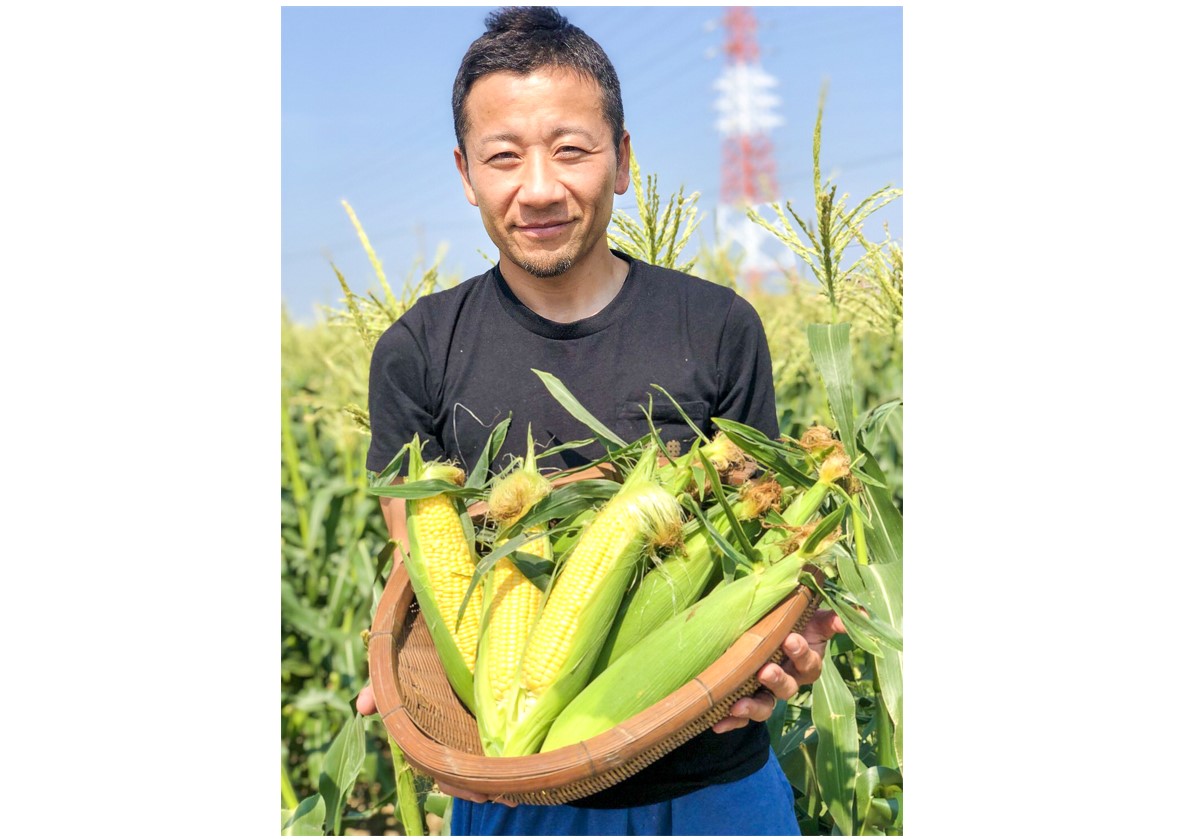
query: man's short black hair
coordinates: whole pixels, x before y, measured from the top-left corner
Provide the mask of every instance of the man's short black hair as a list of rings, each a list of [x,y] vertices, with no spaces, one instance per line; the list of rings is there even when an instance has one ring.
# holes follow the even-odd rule
[[[619,82],[610,60],[597,42],[551,7],[508,7],[490,13],[486,20],[486,32],[471,44],[463,58],[453,86],[452,107],[457,144],[463,153],[466,124],[464,105],[466,97],[475,82],[487,74],[504,71],[527,75],[542,67],[553,66],[568,68],[592,77],[601,90],[603,116],[610,126],[617,156],[623,131],[624,115]]]

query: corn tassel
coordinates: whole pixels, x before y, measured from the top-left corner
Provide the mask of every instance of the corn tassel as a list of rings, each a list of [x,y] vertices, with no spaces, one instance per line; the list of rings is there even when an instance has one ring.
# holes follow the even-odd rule
[[[501,752],[508,756],[535,754],[554,717],[586,684],[618,607],[648,548],[677,541],[681,528],[681,510],[673,496],[656,482],[652,475],[658,452],[651,445],[617,494],[607,501],[583,532],[552,585],[528,641],[520,672],[520,682],[508,727],[509,736]]]
[[[410,553],[405,565],[421,610],[450,683],[460,699],[470,710],[474,710],[473,672],[476,655],[480,619],[482,590],[476,587],[459,622],[458,615],[476,567],[477,559],[473,544],[472,528],[458,503],[448,495],[442,494],[420,499],[409,499],[406,504],[407,526]],[[451,464],[435,461],[424,464],[416,447],[412,447],[410,475],[416,480],[442,480],[459,485],[464,483],[464,472]]]

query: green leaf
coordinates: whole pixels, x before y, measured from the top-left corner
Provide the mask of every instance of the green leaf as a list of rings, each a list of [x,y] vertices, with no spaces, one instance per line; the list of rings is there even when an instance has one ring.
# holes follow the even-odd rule
[[[551,395],[575,418],[596,434],[599,440],[608,451],[625,448],[628,444],[585,409],[558,378],[549,373],[533,369],[532,372],[536,374],[545,385]]]
[[[326,811],[331,813],[333,818],[331,833],[340,835],[341,810],[346,796],[364,767],[365,753],[364,723],[361,716],[355,713],[339,731],[325,755],[318,782],[320,793],[324,800]]]
[[[810,553],[825,539],[833,533],[840,525],[848,509],[846,505],[840,505],[820,520],[818,524],[806,537],[803,541],[803,552]],[[810,551],[805,550],[806,545],[810,546]]]
[[[799,454],[790,446],[767,438],[764,434],[747,425],[723,418],[714,418],[713,423],[721,430],[738,446],[757,461],[763,467],[776,473],[786,483],[797,487],[808,488],[814,485],[816,479],[805,474],[794,464],[793,458]]]
[[[375,583],[381,580],[384,572],[394,555],[398,546],[397,542],[392,540],[388,540],[376,557],[374,564],[375,574],[373,580]]]
[[[300,601],[290,581],[284,579],[281,583],[282,614],[285,623],[309,638],[332,641],[339,640],[336,633],[327,626],[325,616],[317,610]]]
[[[694,433],[698,440],[709,443],[709,439],[706,435],[692,420],[679,404],[666,389],[661,386],[653,383],[651,387],[655,388],[665,395],[674,406],[682,418]]]
[[[879,785],[879,775],[875,766],[866,768],[857,775],[855,786],[855,808],[858,820],[861,824],[867,823],[869,810],[872,802],[873,794]]]
[[[903,406],[903,399],[898,398],[873,407],[860,418],[858,425],[858,433],[870,447],[874,446],[883,431],[888,420],[896,410]]]
[[[810,785],[807,780],[813,780],[814,767],[812,761],[809,762],[807,775],[804,764],[809,756],[808,750],[802,747],[816,744],[816,733],[812,725],[806,725],[799,722],[777,737],[772,738],[771,744],[776,755],[792,785],[798,790],[804,792]]]
[[[394,479],[402,474],[402,468],[412,444],[408,443],[399,449],[388,465],[381,472],[372,474],[368,483],[372,486],[390,485]]]
[[[537,456],[541,459],[546,459],[557,453],[584,448],[595,442],[597,438],[589,438],[577,441],[569,441],[544,450]],[[601,461],[595,461],[573,469],[568,471],[578,471],[596,464]]]
[[[901,564],[878,563],[858,568],[867,594],[865,604],[870,613],[899,632],[902,628],[903,575]],[[876,660],[876,665],[884,709],[878,709],[878,713],[887,712],[893,724],[898,766],[903,764],[903,660],[900,647],[894,652]]]
[[[324,800],[318,793],[302,800],[294,810],[282,810],[282,826],[281,835],[290,836],[325,836],[324,822],[326,813]]]
[[[310,555],[314,550],[317,538],[323,531],[335,532],[336,520],[335,516],[329,518],[329,512],[334,498],[354,493],[357,489],[345,481],[338,479],[327,484],[314,494],[309,513],[310,526],[304,548]]]
[[[546,591],[556,564],[552,561],[538,556],[534,554],[521,551],[515,551],[508,556],[519,571],[542,591]]]
[[[724,576],[728,576],[729,571],[728,566],[728,560],[731,568],[750,569],[753,561],[736,549],[708,519],[698,503],[687,495],[681,498],[680,502],[695,518],[711,540],[720,556],[720,563],[724,570]]]
[[[855,433],[854,398],[850,344],[850,324],[810,324],[807,329],[808,340],[812,356],[825,385],[832,414],[836,421],[840,436],[853,462],[858,452]]]
[[[822,586],[811,575],[803,574],[803,581],[820,592],[824,599],[841,618],[848,630],[848,634],[857,645],[879,657],[884,655],[882,644],[895,650],[902,650],[902,640],[900,632],[894,627],[870,614],[861,613],[856,606],[868,606],[851,594],[829,585]],[[859,566],[861,573],[873,566]]]
[[[511,418],[509,414],[508,417],[497,424],[490,434],[486,444],[467,480],[465,486],[469,488],[481,488],[485,483],[490,465],[499,454],[511,422]]]
[[[483,497],[485,493],[480,487],[460,487],[455,484],[439,479],[422,480],[382,486],[371,487],[367,490],[369,494],[378,496],[408,499],[422,499],[442,494],[452,497],[467,499],[471,500]]]
[[[717,470],[702,451],[698,450],[699,459],[707,474],[713,494],[726,516],[732,532],[741,549],[742,554],[753,563],[760,561],[760,552],[748,537],[724,493]]]
[[[613,481],[602,479],[586,479],[556,487],[546,496],[530,508],[527,512],[511,529],[512,536],[528,528],[543,525],[553,520],[564,520],[609,499],[620,489],[621,485]]]
[[[855,703],[852,695],[832,661],[828,660],[813,688],[812,718],[818,733],[818,746],[815,758],[815,773],[822,796],[836,826],[842,834],[853,835],[853,807],[855,778],[859,771],[858,732],[855,716]]]
[[[873,514],[868,522],[869,546],[873,553],[876,561],[882,563],[900,563],[903,555],[903,520],[887,489],[879,489],[870,485],[865,485],[865,494],[868,500],[868,505]],[[874,478],[884,481],[884,474],[876,460],[868,450],[864,448],[865,459],[861,469]]]

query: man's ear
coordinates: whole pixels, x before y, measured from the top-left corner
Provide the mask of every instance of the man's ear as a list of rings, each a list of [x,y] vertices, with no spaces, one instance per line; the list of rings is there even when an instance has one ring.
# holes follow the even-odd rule
[[[461,178],[466,198],[471,205],[478,206],[478,202],[470,181],[468,171],[466,157],[458,146],[454,150],[454,161]]]
[[[617,168],[614,192],[620,195],[624,194],[629,187],[630,183],[629,167],[630,163],[630,136],[628,131],[624,130],[617,151]]]

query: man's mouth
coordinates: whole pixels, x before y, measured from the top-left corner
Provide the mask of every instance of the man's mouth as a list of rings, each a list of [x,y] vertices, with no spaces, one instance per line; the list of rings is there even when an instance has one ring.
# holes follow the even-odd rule
[[[561,233],[572,223],[568,219],[545,222],[538,222],[530,224],[517,225],[517,230],[524,235],[530,238],[537,239],[544,239],[553,237]]]

